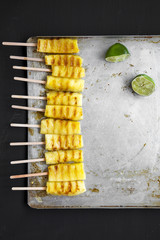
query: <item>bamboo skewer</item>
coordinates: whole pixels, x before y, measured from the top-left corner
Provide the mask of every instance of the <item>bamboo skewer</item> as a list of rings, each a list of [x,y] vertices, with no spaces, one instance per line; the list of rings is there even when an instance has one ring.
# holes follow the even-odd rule
[[[24,46],[33,47],[37,46],[37,43],[29,43],[15,42],[2,42],[2,45],[9,46]]]
[[[15,109],[28,110],[34,111],[45,112],[45,109],[37,108],[31,107],[21,106],[15,105],[10,106]]]
[[[27,178],[30,177],[45,176],[49,175],[48,174],[48,172],[42,172],[38,173],[32,173],[28,174],[14,175],[10,176],[10,179],[26,178],[27,176]]]
[[[29,67],[17,66],[13,66],[13,69],[25,70],[34,71],[47,72],[52,72],[52,70],[51,69],[43,68],[39,68]]]
[[[26,146],[39,145],[45,145],[45,142],[12,142],[11,141],[10,146]]]
[[[21,190],[19,191],[24,190],[26,190],[29,191],[27,190],[31,191],[29,190],[33,191],[37,191],[46,190],[46,187],[12,187],[13,192],[14,191]]]
[[[27,99],[40,100],[47,100],[47,97],[37,96],[32,96],[18,95],[11,95],[11,98],[20,99]]]
[[[21,127],[34,128],[39,128],[42,126],[39,124],[23,124],[15,123],[11,123],[10,126],[13,127]]]
[[[11,161],[10,164],[19,164],[28,163],[37,162],[41,162],[45,161],[45,158],[38,158],[36,159],[31,159],[25,160]]]
[[[16,56],[12,56],[11,54],[10,59],[21,60],[32,61],[41,62],[45,62],[44,58],[34,58],[30,57]]]
[[[38,80],[25,78],[19,77],[14,77],[14,80],[28,82],[37,83],[45,85],[46,83],[46,81]]]

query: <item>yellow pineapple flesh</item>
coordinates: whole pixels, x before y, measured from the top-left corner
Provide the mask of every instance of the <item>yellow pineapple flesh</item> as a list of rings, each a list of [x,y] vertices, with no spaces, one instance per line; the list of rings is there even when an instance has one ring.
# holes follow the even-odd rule
[[[37,46],[37,50],[38,52],[51,53],[78,53],[79,51],[78,44],[76,39],[61,38],[59,39],[38,39]]]
[[[63,66],[82,67],[81,66],[83,61],[81,57],[76,55],[45,55],[45,63],[46,65]]]
[[[40,133],[43,134],[60,134],[64,135],[75,134],[80,134],[81,130],[80,126],[80,122],[71,121],[61,120],[47,119],[43,119],[41,122],[41,129]]]
[[[81,67],[72,67],[60,66],[56,66],[52,65],[52,76],[61,77],[76,78],[83,78],[85,75],[85,69]]]
[[[49,75],[47,77],[46,87],[45,85],[46,89],[58,91],[65,91],[78,92],[82,92],[84,88],[84,80],[82,79],[63,78],[54,77]]]
[[[47,93],[47,105],[59,105],[78,106],[82,106],[82,94],[80,93],[61,92],[60,92],[51,91]]]
[[[83,140],[82,135],[60,135],[50,134],[46,134],[45,137],[45,146],[46,150],[50,151],[59,150],[77,149],[82,148],[83,146]]]
[[[82,107],[71,106],[67,106],[51,105],[46,105],[45,112],[45,116],[51,118],[64,119],[75,120],[79,120],[83,119],[83,116]]]
[[[45,151],[45,156],[46,164],[50,165],[51,164],[63,163],[68,162],[83,162],[83,151],[81,150],[58,150],[60,151],[46,152]]]
[[[85,175],[83,164],[84,163],[74,163],[70,164],[62,164],[50,165],[48,168],[48,181],[70,181],[81,180],[85,180],[86,176]]]
[[[86,190],[84,181],[63,181],[59,182],[47,182],[46,190],[47,194],[58,195],[71,196],[75,196],[84,193]]]

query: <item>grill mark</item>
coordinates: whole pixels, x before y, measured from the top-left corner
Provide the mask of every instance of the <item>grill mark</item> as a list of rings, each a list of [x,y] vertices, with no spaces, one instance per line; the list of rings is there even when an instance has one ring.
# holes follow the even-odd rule
[[[81,156],[81,151],[79,151],[79,159],[83,158]]]
[[[73,112],[73,117],[76,117],[77,115],[77,108],[75,106]]]
[[[66,107],[66,116],[68,119],[69,115],[69,107]]]
[[[73,51],[74,50],[74,46],[73,42],[71,42],[70,47]]]
[[[70,59],[70,65],[73,66],[74,66],[74,57],[73,55]]]
[[[64,118],[63,113],[63,109],[61,105],[60,107],[60,118]]]
[[[76,187],[76,191],[74,192],[78,192],[80,190],[79,187],[78,181],[75,181]]]
[[[59,57],[58,55],[58,58],[57,65],[61,65],[62,60],[60,55]]]
[[[51,139],[51,144],[53,150],[54,148],[54,140],[55,140],[53,136]]]
[[[59,164],[60,160],[60,153],[61,152],[57,151],[58,157],[57,161]]]
[[[80,67],[81,63],[80,65],[80,60],[81,59],[77,58],[77,62],[76,65]]]
[[[68,93],[68,95],[67,102],[68,100],[67,105],[69,105],[70,101],[70,95]]]
[[[59,147],[59,149],[61,149],[62,141],[60,134],[58,137]]]
[[[67,162],[67,151],[65,151],[64,162]]]
[[[51,59],[51,64],[54,65],[55,63],[55,59],[53,59],[55,58]]]
[[[72,70],[71,77],[73,77],[74,79],[75,74],[74,76],[75,72],[73,67]]]
[[[53,107],[53,117],[57,116],[56,115],[56,110],[54,106]]]
[[[65,143],[66,145],[65,144],[65,149],[68,148],[68,136],[65,136]]]
[[[64,56],[64,65],[67,66],[67,56]]]
[[[74,148],[74,143],[75,139],[74,135],[72,135],[72,148]]]
[[[72,154],[72,159],[75,160],[75,151],[73,149]]]
[[[64,182],[61,183],[62,193],[66,193],[64,191]]]
[[[75,105],[77,105],[77,97],[73,98],[75,99]]]

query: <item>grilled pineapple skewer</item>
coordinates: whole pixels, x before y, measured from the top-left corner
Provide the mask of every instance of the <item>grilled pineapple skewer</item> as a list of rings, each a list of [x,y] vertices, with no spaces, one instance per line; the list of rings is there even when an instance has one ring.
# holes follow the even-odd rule
[[[86,190],[85,186],[84,181],[69,181],[63,182],[63,181],[61,182],[47,182],[46,189],[47,194],[58,195],[71,196],[75,196],[85,192]]]
[[[79,122],[71,121],[61,120],[47,119],[43,119],[41,122],[41,128],[40,133],[43,134],[60,134],[64,135],[75,134],[80,134],[81,131],[80,124]]]
[[[47,79],[45,88],[49,90],[62,91],[81,92],[82,92],[84,88],[84,80],[80,79],[65,78],[61,78],[55,77],[49,75],[48,77],[47,75]]]
[[[83,142],[82,135],[62,135],[46,134],[45,137],[45,144],[46,150],[50,151],[59,150],[76,149],[78,149],[83,147]]]
[[[52,65],[51,68],[52,66],[52,76],[59,77],[75,78],[83,78],[85,75],[85,69],[81,67],[74,67],[60,66],[56,66]]]
[[[77,106],[82,106],[82,94],[78,93],[63,92],[59,92],[51,91],[47,93],[47,105],[60,105]]]
[[[76,39],[61,38],[59,39],[38,39],[37,46],[37,50],[38,52],[51,53],[78,53],[79,51],[78,44]]]
[[[83,162],[83,151],[81,150],[58,150],[60,151],[46,152],[45,151],[45,156],[46,164],[50,165],[51,164],[64,163],[73,161],[71,162]]]
[[[45,115],[46,117],[62,119],[76,120],[80,120],[84,118],[83,117],[82,107],[68,106],[51,105],[46,105],[45,111]]]
[[[83,166],[83,163],[76,163],[72,164],[62,164],[50,165],[48,168],[48,181],[68,181],[81,180],[85,180],[86,177],[85,174]]]
[[[77,55],[45,55],[45,63],[46,65],[63,66],[80,67],[82,66],[83,61],[81,57]]]

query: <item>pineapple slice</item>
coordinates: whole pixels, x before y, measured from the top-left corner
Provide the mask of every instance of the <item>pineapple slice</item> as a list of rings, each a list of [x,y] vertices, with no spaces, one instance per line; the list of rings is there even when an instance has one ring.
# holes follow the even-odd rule
[[[81,57],[76,55],[45,55],[45,63],[46,65],[63,66],[82,67],[81,66],[83,61]]]
[[[82,107],[71,106],[67,106],[51,105],[46,105],[45,111],[45,115],[46,117],[62,119],[76,120],[80,120],[84,118],[83,117]]]
[[[56,66],[52,65],[52,76],[61,77],[76,78],[81,78],[85,76],[85,69],[81,67],[72,67],[60,66]]]
[[[78,53],[79,51],[77,40],[75,39],[59,38],[61,39],[38,39],[37,46],[37,50],[38,52],[53,53]]]
[[[76,163],[72,164],[62,164],[50,165],[48,168],[48,181],[70,181],[81,180],[85,180],[86,177],[85,174],[83,166],[83,163]]]
[[[81,150],[58,150],[60,151],[46,152],[45,151],[45,156],[46,164],[53,164],[69,162],[73,161],[74,162],[83,162],[83,151]]]
[[[40,133],[43,134],[60,134],[64,135],[75,134],[80,134],[81,131],[80,124],[79,122],[71,121],[61,120],[47,119],[43,119],[41,122],[41,129]]]
[[[78,93],[63,92],[59,92],[51,91],[47,93],[47,104],[50,105],[60,105],[77,106],[82,106],[82,94]]]
[[[51,151],[57,150],[78,149],[83,147],[83,142],[82,135],[62,135],[46,134],[45,137],[46,150]]]
[[[71,196],[75,196],[84,193],[86,190],[84,181],[69,181],[65,182],[47,182],[46,190],[47,194],[58,195]]]
[[[82,92],[84,88],[84,80],[80,79],[63,78],[54,77],[49,75],[47,77],[46,87],[45,85],[46,89],[58,91],[65,91],[78,92]]]

